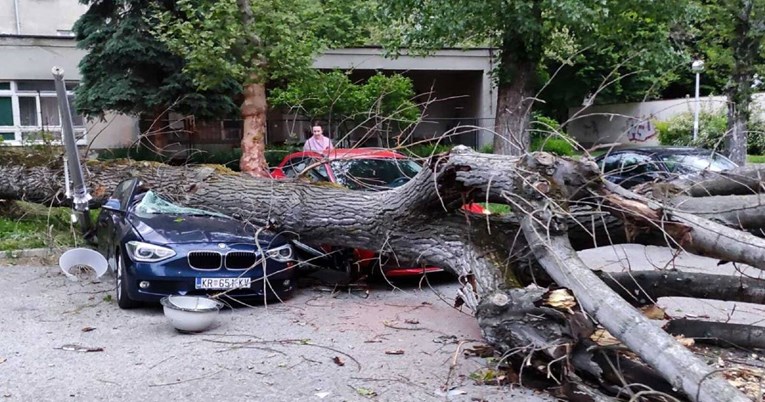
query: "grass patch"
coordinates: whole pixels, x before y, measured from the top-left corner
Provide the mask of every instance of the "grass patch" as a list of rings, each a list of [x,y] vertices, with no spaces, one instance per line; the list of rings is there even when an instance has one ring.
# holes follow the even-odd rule
[[[765,155],[747,155],[747,163],[765,163]]]
[[[6,251],[46,247],[55,248],[62,248],[85,244],[77,224],[71,224],[70,218],[71,208],[49,208],[42,205],[18,201],[13,202],[0,202],[0,251]],[[94,222],[98,211],[90,211]]]

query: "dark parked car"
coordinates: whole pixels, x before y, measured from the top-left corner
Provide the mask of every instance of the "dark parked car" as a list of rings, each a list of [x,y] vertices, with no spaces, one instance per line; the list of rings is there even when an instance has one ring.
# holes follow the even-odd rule
[[[138,179],[129,179],[118,184],[113,194],[102,207],[97,220],[96,235],[99,250],[106,258],[115,277],[117,303],[122,308],[131,308],[142,302],[157,302],[164,296],[177,294],[186,295],[221,293],[233,298],[261,298],[272,299],[287,297],[295,287],[291,245],[281,236],[260,233],[249,224],[218,213],[175,205],[144,187]]]
[[[718,172],[737,168],[736,164],[717,152],[700,148],[684,147],[636,147],[628,148],[614,149],[596,158],[596,162],[604,173],[606,179],[627,188],[648,182],[668,180],[680,176],[693,174],[705,170]]]

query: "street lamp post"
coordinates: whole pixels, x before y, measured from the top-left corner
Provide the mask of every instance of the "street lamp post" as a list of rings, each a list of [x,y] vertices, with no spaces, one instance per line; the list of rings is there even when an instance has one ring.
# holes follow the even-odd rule
[[[700,74],[704,68],[704,64],[703,60],[693,60],[691,67],[692,71],[695,72],[695,107],[694,116],[693,133],[693,137],[694,143],[698,139],[699,122],[700,100],[699,101],[700,93]]]

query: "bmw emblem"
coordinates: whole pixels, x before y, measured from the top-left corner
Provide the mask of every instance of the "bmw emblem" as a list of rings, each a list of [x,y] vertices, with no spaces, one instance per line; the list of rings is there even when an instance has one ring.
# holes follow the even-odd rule
[[[221,249],[225,249],[226,247],[227,246],[223,243],[218,243],[218,247]]]

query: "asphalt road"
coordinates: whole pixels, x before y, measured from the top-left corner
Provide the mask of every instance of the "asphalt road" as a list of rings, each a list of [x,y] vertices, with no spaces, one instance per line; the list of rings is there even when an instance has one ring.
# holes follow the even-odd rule
[[[12,264],[0,262],[0,400],[19,401],[177,400],[328,401],[468,401],[553,400],[547,396],[517,387],[476,386],[468,376],[488,365],[484,359],[463,356],[464,349],[480,344],[481,334],[474,317],[451,307],[457,285],[444,280],[430,287],[413,282],[392,290],[382,287],[372,289],[370,293],[342,291],[333,293],[317,287],[302,288],[286,303],[223,310],[215,328],[197,335],[178,334],[167,322],[159,306],[123,312],[112,299],[112,278],[106,275],[101,282],[71,282],[54,266],[36,263]],[[683,254],[674,259],[669,249],[627,245],[586,251],[579,253],[593,268],[617,271],[628,269],[676,269],[727,274],[737,272],[731,263],[718,267],[716,260]],[[671,298],[659,300],[669,315],[763,325],[763,306],[746,304]],[[748,268],[744,273],[761,278],[761,272]]]
[[[462,351],[482,342],[476,319],[450,307],[457,285],[443,281],[430,288],[409,283],[396,290],[373,288],[367,297],[363,292],[331,292],[304,287],[285,303],[223,310],[215,328],[196,335],[179,334],[169,325],[159,307],[122,311],[108,296],[112,294],[111,276],[98,283],[70,282],[56,267],[32,264],[0,266],[0,387],[0,401],[87,401],[110,400],[143,401],[165,400],[332,401],[469,401],[552,400],[525,389],[475,385],[468,375],[486,366],[485,359],[463,356]]]

